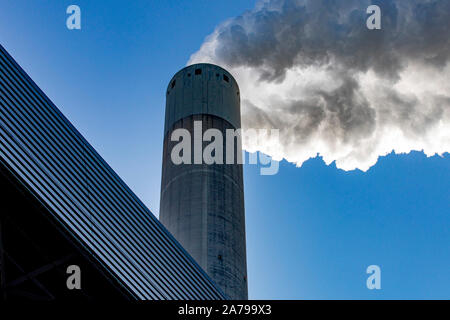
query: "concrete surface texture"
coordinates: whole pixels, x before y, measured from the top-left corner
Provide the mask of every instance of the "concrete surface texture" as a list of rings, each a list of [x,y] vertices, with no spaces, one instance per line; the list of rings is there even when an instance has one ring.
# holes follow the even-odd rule
[[[201,121],[203,132],[211,128],[217,129],[223,133],[223,141],[224,163],[226,158],[226,130],[240,128],[240,102],[238,85],[230,73],[220,67],[209,64],[196,64],[182,69],[170,81],[167,92],[160,209],[160,220],[196,261],[231,299],[248,299],[246,254],[244,196],[243,183],[243,169],[241,164],[203,164],[194,164],[194,142],[191,143],[192,156],[190,164],[175,165],[171,158],[172,147],[179,141],[171,141],[171,133],[178,128],[185,128],[194,138],[194,122]],[[234,159],[243,150],[235,138]],[[203,148],[211,142],[202,142]]]

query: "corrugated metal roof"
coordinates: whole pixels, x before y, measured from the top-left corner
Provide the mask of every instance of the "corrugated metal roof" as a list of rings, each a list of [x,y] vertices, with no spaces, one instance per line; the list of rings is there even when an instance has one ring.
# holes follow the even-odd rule
[[[226,298],[220,290],[173,237],[82,136],[12,58],[0,44],[0,160],[47,208],[77,242],[96,257],[98,261],[137,299],[222,299]]]

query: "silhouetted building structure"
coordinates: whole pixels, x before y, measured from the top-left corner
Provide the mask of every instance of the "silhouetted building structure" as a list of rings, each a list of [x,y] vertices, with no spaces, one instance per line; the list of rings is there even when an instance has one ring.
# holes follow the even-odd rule
[[[0,195],[1,199],[0,218],[0,255],[1,295],[3,299],[56,299],[65,298],[96,299],[100,298],[157,299],[225,299],[225,295],[165,228],[107,164],[11,57],[0,45]],[[68,290],[66,286],[66,267],[73,264],[81,267],[81,290]]]

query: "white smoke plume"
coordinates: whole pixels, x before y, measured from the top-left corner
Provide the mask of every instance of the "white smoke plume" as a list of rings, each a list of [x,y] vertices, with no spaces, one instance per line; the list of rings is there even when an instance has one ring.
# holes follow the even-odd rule
[[[275,128],[280,130],[280,143],[276,145],[252,145],[244,141],[244,148],[249,151],[261,151],[272,156],[277,160],[285,159],[300,166],[304,161],[320,155],[327,165],[335,161],[337,167],[346,170],[367,170],[376,163],[379,157],[393,152],[407,153],[413,150],[422,151],[429,156],[450,152],[450,0],[272,0],[258,2],[254,9],[220,24],[191,58],[188,64],[203,62],[215,63],[229,70],[236,78],[241,88],[243,128]],[[382,13],[382,30],[370,30],[366,27],[367,9],[372,4],[379,5]]]

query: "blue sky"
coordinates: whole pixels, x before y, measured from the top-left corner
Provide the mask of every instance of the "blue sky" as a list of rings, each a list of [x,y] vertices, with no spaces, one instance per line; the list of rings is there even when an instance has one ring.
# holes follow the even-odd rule
[[[287,162],[281,162],[279,174],[272,176],[261,176],[256,166],[245,166],[245,178],[249,296],[253,299],[392,299],[450,298],[450,211],[449,202],[450,160],[448,156],[427,158],[423,153],[414,152],[408,155],[387,155],[367,172],[337,170],[334,164],[327,166],[319,159],[308,160],[300,169]],[[115,170],[157,216],[159,208],[159,201],[165,97],[165,88],[172,75],[186,64],[191,54],[197,51],[206,37],[221,22],[252,8],[255,1],[240,0],[218,1],[107,1],[33,1],[18,0],[0,2],[0,42]],[[72,32],[66,28],[66,7],[76,3],[82,11],[82,30]],[[373,264],[380,265],[382,273],[382,290],[366,289],[366,267]]]

